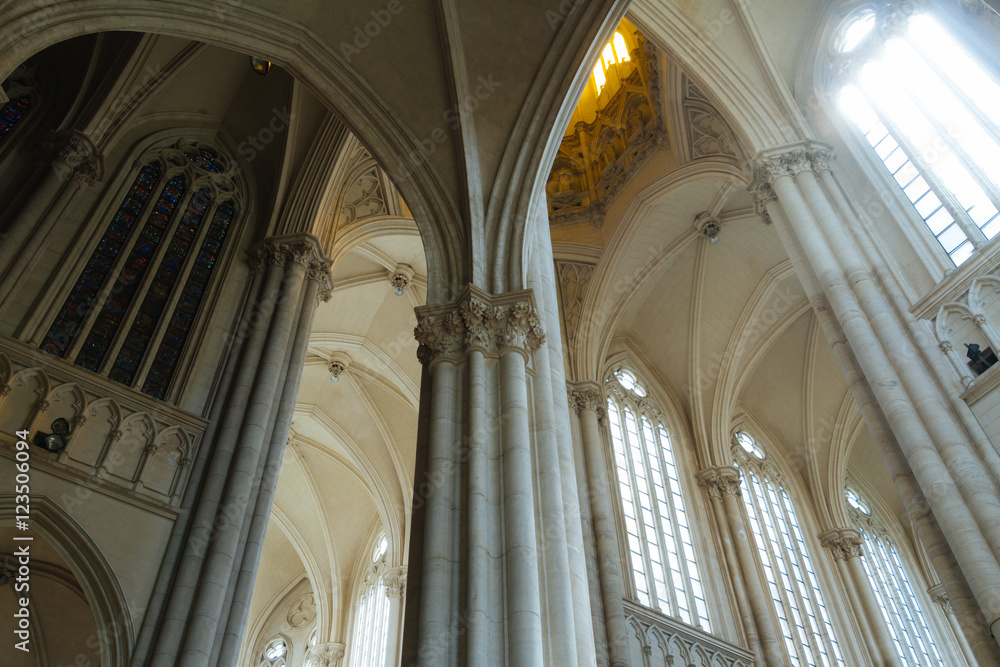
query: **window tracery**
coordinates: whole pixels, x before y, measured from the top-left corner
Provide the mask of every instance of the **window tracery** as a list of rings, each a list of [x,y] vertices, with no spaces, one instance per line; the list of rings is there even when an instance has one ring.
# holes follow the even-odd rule
[[[864,541],[861,559],[863,566],[881,612],[883,620],[902,663],[921,667],[944,664],[920,605],[912,587],[901,557],[894,545],[888,528],[856,491],[848,487],[845,491],[848,513]]]
[[[279,636],[271,640],[265,647],[261,654],[261,661],[259,667],[286,667],[288,652],[288,645],[286,641],[283,637]]]
[[[835,79],[840,110],[854,124],[954,264],[960,265],[1000,231],[1000,130],[993,112],[1000,101],[1000,85],[928,11],[915,12],[901,4],[878,3],[859,8],[841,24],[832,42]]]
[[[631,370],[617,367],[606,380],[608,415],[615,466],[627,537],[630,564],[638,602],[710,633],[711,626],[693,543],[690,524],[671,440],[663,419],[647,397],[646,389]]]
[[[845,665],[843,660],[815,571],[811,561],[796,512],[781,476],[767,457],[765,448],[750,434],[744,431],[736,434],[732,451],[735,465],[741,471],[741,490],[747,516],[789,659],[791,665]]]
[[[156,150],[146,157],[42,341],[41,349],[160,399],[165,399],[185,345],[232,226],[239,216],[240,206],[235,191],[235,175],[213,148],[198,144],[182,144],[176,148]]]
[[[388,552],[388,539],[382,533],[375,541],[370,557],[370,562],[360,589],[354,618],[354,640],[351,649],[351,667],[380,667],[384,665],[388,639],[389,603],[385,580]]]

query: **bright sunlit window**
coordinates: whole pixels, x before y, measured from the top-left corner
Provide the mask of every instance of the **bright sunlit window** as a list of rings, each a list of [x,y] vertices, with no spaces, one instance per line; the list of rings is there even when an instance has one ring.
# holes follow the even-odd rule
[[[618,369],[609,379],[608,420],[630,554],[630,562],[638,602],[707,632],[711,631],[706,601],[695,556],[690,525],[670,436],[662,420],[641,401],[645,390],[640,395],[634,388],[642,389],[631,370]]]
[[[602,51],[601,58],[595,66],[593,72],[595,85],[599,96],[605,87],[607,81],[607,77],[606,73],[613,65],[630,61],[630,58],[627,45],[624,38],[620,32],[615,32],[611,42],[607,43]]]
[[[754,540],[756,544],[782,634],[790,665],[845,665],[843,660],[791,498],[772,468],[766,467],[764,450],[748,433],[742,435],[754,443],[749,449],[740,439],[732,449],[736,465],[741,470],[741,491]]]
[[[863,9],[843,23],[834,44],[850,63],[839,96],[839,108],[855,124],[954,264],[961,265],[973,252],[1000,233],[1000,128],[996,121],[996,110],[1000,104],[1000,86],[929,13],[915,14],[904,26],[887,34],[877,21],[880,9]]]
[[[389,605],[384,578],[387,561],[388,542],[385,535],[380,535],[375,541],[372,550],[372,562],[365,574],[356,604],[354,627],[354,640],[351,650],[351,667],[382,667],[385,662],[388,637]]]
[[[902,665],[944,665],[899,555],[884,524],[869,509],[869,505],[852,489],[848,488],[845,493],[849,506],[848,511],[856,527],[862,534],[864,542],[862,562],[886,626]]]
[[[276,637],[269,642],[262,653],[261,658],[260,667],[285,667],[288,650],[288,646],[284,638],[280,637]]]

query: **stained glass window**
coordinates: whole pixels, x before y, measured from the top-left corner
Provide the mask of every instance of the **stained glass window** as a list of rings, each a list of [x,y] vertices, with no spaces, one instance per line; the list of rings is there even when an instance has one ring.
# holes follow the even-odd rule
[[[867,503],[852,489],[847,489],[844,494],[848,504],[848,513],[865,541],[861,559],[887,629],[902,664],[925,667],[944,665],[899,554],[894,545],[887,529],[878,517],[872,514]]]
[[[907,17],[894,5],[860,9],[842,24],[833,45],[840,54],[836,70],[843,73],[839,81],[839,108],[859,131],[955,265],[961,265],[973,252],[1000,233],[1000,127],[994,114],[1000,99],[1000,85],[927,10]]]
[[[690,525],[670,436],[664,424],[642,401],[647,393],[631,371],[619,369],[609,377],[608,420],[629,548],[631,568],[638,602],[707,632],[711,631],[706,600],[696,559]]]
[[[843,660],[791,498],[782,484],[763,463],[767,455],[759,459],[754,450],[764,455],[764,449],[748,434],[744,433],[755,445],[749,449],[740,441],[733,448],[735,462],[741,473],[741,491],[752,534],[756,545],[788,656],[790,666],[845,665]]]
[[[372,552],[374,559],[365,576],[356,605],[354,624],[354,641],[351,647],[350,667],[384,667],[388,639],[389,603],[384,580],[384,573],[386,566],[386,550],[383,545],[388,545],[384,535],[377,538]]]
[[[0,142],[13,129],[29,109],[31,105],[31,98],[26,96],[15,99],[12,99],[0,108]]]
[[[200,147],[186,149],[184,154],[191,166],[162,180],[163,161],[156,158],[140,170],[40,345],[48,353],[68,358],[88,370],[107,373],[110,378],[164,400],[227,237],[240,209],[231,196],[232,185],[214,175],[211,188],[205,182],[208,173],[225,174],[225,165],[214,151]],[[187,163],[168,156],[167,162],[178,167]]]

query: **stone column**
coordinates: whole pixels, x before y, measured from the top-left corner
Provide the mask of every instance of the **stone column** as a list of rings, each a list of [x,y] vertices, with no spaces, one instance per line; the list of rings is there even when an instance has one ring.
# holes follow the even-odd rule
[[[940,606],[946,617],[956,640],[957,641],[968,664],[974,666],[979,664],[965,636],[944,588],[941,584],[930,587],[927,592],[931,597],[932,601]],[[940,649],[944,648],[939,646]]]
[[[551,385],[550,368],[535,354],[546,339],[531,290],[493,296],[470,285],[455,303],[417,309],[419,355],[426,368],[421,403],[426,460],[418,453],[414,526],[423,521],[423,529],[411,541],[409,587],[419,592],[410,606],[416,617],[405,627],[403,664],[439,667],[505,664],[520,667],[578,663],[575,612],[581,603],[589,616],[589,599],[576,600],[565,558],[572,536],[565,524],[560,477],[560,439],[551,437],[553,415],[538,403]],[[559,493],[547,493],[546,483]],[[582,553],[582,543],[571,545]]]
[[[102,174],[102,157],[96,148],[85,135],[75,132],[43,145],[42,150],[55,154],[51,166],[38,186],[9,225],[4,240],[0,245],[0,307],[8,301],[21,278],[29,274],[55,224],[82,188],[98,180]]]
[[[861,618],[865,619],[865,626],[871,631],[875,646],[875,651],[871,656],[875,664],[896,667],[901,667],[900,660],[886,627],[886,623],[861,560],[863,553],[863,540],[861,534],[855,529],[835,529],[819,535],[822,546],[829,548],[849,587],[850,592],[856,593],[859,600]]]
[[[941,395],[934,377],[923,364],[887,299],[870,275],[846,231],[846,223],[839,219],[813,175],[813,162],[829,159],[823,151],[817,156],[811,147],[799,145],[764,155],[757,160],[758,183],[772,188],[774,194],[763,203],[770,218],[791,227],[780,234],[788,249],[789,237],[793,235],[833,312],[876,400],[879,404],[990,626],[1000,632],[1000,569],[996,557],[1000,543],[1000,497],[970,445],[969,440],[947,408],[947,398]]]
[[[598,383],[576,383],[570,393],[570,402],[579,416],[587,475],[592,522],[597,555],[599,578],[609,662],[612,667],[626,667],[631,664],[623,603],[625,588],[622,578],[623,569],[615,525],[613,504],[611,500],[616,488],[611,485],[607,469],[604,443],[600,425],[606,418],[606,402]]]
[[[387,571],[383,578],[387,597],[389,601],[387,638],[385,667],[398,667],[400,663],[400,647],[403,624],[403,613],[404,607],[403,602],[406,592],[407,567],[397,567]]]
[[[765,667],[782,667],[786,662],[772,614],[770,602],[758,572],[755,550],[746,531],[741,498],[740,471],[732,466],[705,469],[697,474],[698,485],[705,487],[713,498],[713,508],[717,508],[720,498],[725,522],[735,543],[736,558],[742,571],[747,595],[747,604],[753,619]]]
[[[708,493],[723,547],[725,562],[737,601],[738,610],[750,650],[754,653],[756,663],[762,665],[766,664],[754,619],[754,615],[747,596],[746,585],[741,574],[739,561],[728,526],[723,498],[726,486],[722,480],[728,474],[729,468],[709,468],[698,475],[699,485],[705,488]]]
[[[277,465],[288,437],[288,426],[301,371],[316,294],[326,296],[331,288],[330,263],[322,254],[317,238],[304,234],[269,239],[254,251],[257,293],[247,305],[245,318],[238,335],[246,337],[224,392],[226,402],[218,414],[212,440],[202,444],[209,452],[198,498],[190,521],[177,526],[186,533],[158,632],[150,664],[165,667],[181,662],[186,665],[208,665],[218,650],[221,637],[226,650],[217,664],[235,665],[238,642],[252,580],[255,575],[263,533],[277,479]],[[257,479],[262,457],[266,473]],[[233,618],[232,632],[220,633]],[[164,567],[175,561],[168,556]]]
[[[773,219],[765,206],[777,197],[767,184],[759,182],[750,189],[763,224],[772,224],[786,250],[827,339],[877,446],[917,534],[940,580],[948,592],[958,620],[971,647],[982,665],[997,662],[996,647],[985,626],[986,620],[974,600],[970,589],[938,524],[935,520],[870,385],[864,376],[857,359],[848,345],[846,335],[835,317],[817,278],[807,261],[801,246],[780,209],[776,210]]]
[[[311,648],[307,654],[312,661],[312,667],[341,667],[346,650],[346,646],[341,643],[328,643],[326,644],[320,644]]]

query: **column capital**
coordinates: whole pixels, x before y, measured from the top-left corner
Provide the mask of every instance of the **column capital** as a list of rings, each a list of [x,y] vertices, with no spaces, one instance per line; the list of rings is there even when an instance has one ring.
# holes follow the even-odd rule
[[[99,180],[103,175],[103,156],[88,136],[78,131],[73,130],[52,134],[40,143],[41,153],[52,160],[53,167],[63,178],[76,180],[82,185],[88,185]]]
[[[383,575],[383,579],[387,598],[404,598],[406,593],[407,572],[407,568],[403,566],[390,569]]]
[[[315,667],[340,667],[346,652],[346,646],[341,643],[329,643],[325,644],[320,644],[309,649],[308,653],[311,663]]]
[[[739,470],[733,466],[719,466],[705,469],[696,474],[698,485],[706,489],[712,499],[721,499],[727,496],[741,497],[741,478]]]
[[[418,356],[422,363],[429,364],[438,359],[460,360],[468,350],[478,349],[488,356],[498,356],[507,350],[517,350],[526,356],[536,350],[545,342],[546,338],[534,301],[533,291],[527,290],[497,295],[491,295],[469,284],[460,299],[450,304],[417,308],[418,323],[413,333],[419,344]]]
[[[311,234],[294,234],[267,238],[250,251],[251,265],[255,271],[262,271],[273,265],[285,267],[290,264],[299,264],[305,269],[307,280],[316,281],[319,285],[318,298],[325,302],[330,300],[333,288],[332,271],[332,260],[326,257],[319,240]]]
[[[818,142],[802,142],[778,148],[761,152],[752,160],[752,166],[755,177],[751,189],[751,193],[760,184],[770,185],[777,179],[783,176],[795,176],[800,173],[806,171],[822,172],[830,169],[830,163],[833,158],[833,150],[828,146]]]
[[[852,558],[860,558],[863,554],[863,539],[859,531],[852,528],[846,529],[834,529],[823,533],[819,536],[822,546],[831,550],[835,560],[842,560],[846,561]]]
[[[953,616],[954,612],[947,594],[942,584],[938,584],[927,589],[927,592],[931,598],[932,601],[940,606],[946,614]]]
[[[567,385],[567,391],[570,406],[578,413],[587,410],[593,410],[597,415],[599,420],[603,420],[606,416],[606,400],[598,384],[590,382]]]

